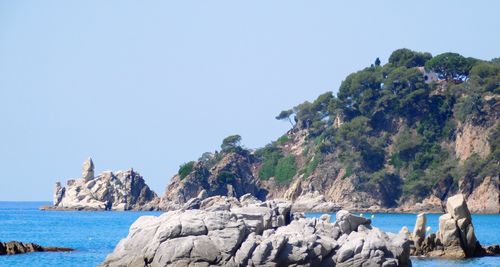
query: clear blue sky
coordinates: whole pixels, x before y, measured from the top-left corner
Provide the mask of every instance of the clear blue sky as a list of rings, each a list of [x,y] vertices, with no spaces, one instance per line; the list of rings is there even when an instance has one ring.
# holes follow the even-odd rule
[[[198,157],[202,152],[215,150],[226,135],[237,133],[242,135],[244,145],[251,148],[259,147],[278,137],[288,129],[288,123],[274,120],[278,112],[328,91],[336,91],[343,78],[348,74],[369,65],[379,56],[384,64],[392,50],[405,47],[434,54],[451,51],[483,59],[489,59],[500,56],[500,1],[341,1],[233,1],[126,1],[0,1],[0,177],[0,200],[51,200],[54,182],[80,176],[82,161],[89,156],[93,156],[97,171],[126,169],[132,166],[145,177],[147,183],[160,195],[180,164]]]

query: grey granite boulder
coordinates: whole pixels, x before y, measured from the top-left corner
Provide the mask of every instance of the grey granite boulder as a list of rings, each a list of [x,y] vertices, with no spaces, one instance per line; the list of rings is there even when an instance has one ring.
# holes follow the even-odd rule
[[[444,257],[458,259],[472,257],[489,256],[496,255],[495,250],[490,247],[482,247],[477,239],[476,239],[472,222],[472,218],[463,195],[458,194],[449,198],[446,205],[448,213],[444,214],[439,217],[439,228],[436,234],[425,235],[425,218],[423,214],[418,214],[415,228],[410,245],[412,255],[419,256]]]
[[[421,213],[417,215],[417,217],[414,229],[412,235],[412,239],[417,249],[417,250],[421,248],[420,247],[425,238],[426,232],[426,217],[425,213]]]
[[[296,199],[293,203],[292,210],[296,212],[335,212],[341,209],[341,207],[335,203],[326,200],[324,196],[317,191],[310,191],[303,194]]]
[[[353,231],[357,231],[359,226],[361,225],[365,225],[366,227],[370,227],[371,221],[370,219],[366,219],[366,218],[354,215],[350,213],[346,210],[341,210],[337,212],[335,225],[338,226],[342,234],[349,234]]]
[[[182,209],[186,210],[193,209],[199,209],[201,204],[201,199],[197,197],[196,197],[189,200],[183,205]]]
[[[85,161],[84,162],[82,168],[82,177],[85,181],[89,181],[93,179],[94,177],[94,165],[92,160],[90,157]]]
[[[261,201],[251,194],[249,193],[246,194],[240,197],[239,202],[240,200],[241,205],[245,205],[258,203],[261,202]]]
[[[140,218],[132,225],[128,236],[119,242],[114,251],[108,255],[102,266],[410,266],[409,251],[409,241],[404,234],[399,235],[385,233],[376,228],[372,228],[369,220],[355,216],[344,211],[337,218],[341,220],[331,224],[327,216],[321,219],[299,217],[290,221],[291,203],[284,201],[268,201],[249,204],[233,203],[234,198],[224,197],[215,201],[205,202],[202,209],[180,210],[170,212],[157,217],[149,216]],[[228,209],[213,209],[222,203],[230,203]],[[339,227],[344,224],[344,231]]]
[[[444,252],[447,256],[456,258],[473,257],[479,245],[474,233],[474,228],[472,224],[472,219],[466,203],[465,198],[462,194],[458,194],[447,199],[447,213],[439,217],[439,230],[437,234],[439,241],[444,246]]]
[[[241,205],[237,198],[233,197],[229,197],[217,195],[215,196],[209,197],[203,200],[202,201],[200,205],[200,209],[209,210],[209,211],[224,210],[230,210],[232,206],[233,207],[240,207]]]

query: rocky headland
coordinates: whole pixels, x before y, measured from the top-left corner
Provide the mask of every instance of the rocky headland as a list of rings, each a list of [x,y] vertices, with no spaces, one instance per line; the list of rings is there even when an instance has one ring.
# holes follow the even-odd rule
[[[83,163],[82,178],[68,180],[65,186],[61,186],[61,182],[56,183],[54,194],[53,206],[41,208],[47,210],[115,210],[119,211],[130,210],[157,210],[160,200],[157,196],[146,184],[142,176],[137,172],[132,169],[125,171],[119,171],[115,173],[110,171],[106,171],[98,175],[94,175],[94,164],[91,157]]]
[[[11,241],[9,242],[0,242],[0,255],[8,255],[21,254],[33,252],[68,252],[75,250],[70,248],[56,247],[47,247],[41,246],[37,244],[31,243],[26,243],[15,241]]]
[[[177,210],[204,191],[208,197],[219,196],[239,198],[248,193],[259,200],[284,199],[293,202],[293,210],[300,211],[334,212],[342,208],[350,211],[411,213],[422,212],[442,213],[445,209],[447,199],[457,193],[464,196],[472,213],[500,213],[500,110],[499,99],[500,64],[495,61],[487,61],[470,58],[454,53],[446,53],[436,56],[400,48],[391,54],[387,64],[367,67],[346,77],[336,94],[329,92],[320,95],[312,102],[307,101],[279,113],[276,119],[290,123],[291,128],[275,141],[257,149],[247,149],[241,143],[241,135],[230,135],[223,140],[219,151],[205,152],[197,159],[184,163],[170,180],[161,200],[149,189],[140,175],[132,170],[114,173],[106,172],[94,177],[92,161],[85,162],[82,178],[69,180],[66,186],[56,184],[54,208],[61,209],[116,210]],[[458,69],[464,70],[456,80],[450,73]],[[448,66],[450,72],[435,66]]]
[[[410,255],[410,242],[405,234],[386,233],[372,226],[369,219],[356,216],[344,210],[337,212],[336,220],[332,223],[329,215],[324,215],[319,218],[305,218],[302,213],[291,213],[292,205],[290,201],[270,200],[263,202],[250,195],[240,197],[214,196],[205,198],[201,196],[182,209],[166,213],[160,216],[142,216],[132,225],[128,236],[119,242],[112,254],[108,255],[102,266],[411,266]]]
[[[240,198],[244,196],[252,196],[257,201],[262,201],[275,198],[264,186],[264,183],[258,179],[255,166],[257,160],[254,155],[246,151],[240,149],[231,152],[207,155],[208,159],[194,163],[191,171],[183,177],[179,174],[174,176],[166,189],[165,194],[162,198],[160,204],[160,209],[168,211],[180,209],[188,203],[193,203],[199,201],[202,196],[206,197],[215,196],[224,196],[230,198]],[[299,195],[295,196],[288,196],[285,194],[283,198],[292,202],[292,210],[300,212],[312,211],[313,212],[335,212],[341,209],[341,206],[333,202],[329,201],[318,191],[311,185],[307,189],[301,190]],[[222,158],[209,169],[206,161],[214,160],[215,156]]]
[[[219,151],[203,153],[199,158],[182,164],[167,186],[160,205],[163,210],[176,209],[205,190],[209,196],[219,195],[238,198],[249,193],[261,200],[280,199],[295,201],[297,210],[335,211],[339,207],[352,211],[389,212],[444,212],[448,197],[461,193],[468,202],[470,212],[500,214],[500,114],[499,95],[500,63],[470,58],[454,53],[446,53],[436,56],[407,49],[398,49],[392,53],[387,64],[370,66],[347,76],[336,93],[326,92],[313,101],[306,101],[279,113],[276,119],[290,123],[291,129],[276,140],[259,149],[248,149],[241,145],[241,135],[230,135],[223,140]],[[309,199],[320,197],[331,206],[312,206]],[[464,70],[457,79],[449,75],[458,69]]]
[[[163,210],[174,210],[178,208],[189,200],[198,196],[200,192],[205,191],[207,196],[221,196],[234,197],[238,198],[248,193],[260,200],[265,200],[267,195],[267,191],[261,187],[259,179],[255,175],[255,169],[252,165],[256,162],[256,158],[250,152],[239,150],[234,152],[215,155],[210,154],[205,157],[208,159],[193,163],[187,174],[178,174],[171,178],[170,182],[166,187],[164,196],[162,198],[160,206]],[[216,157],[220,157],[215,164],[208,163]]]

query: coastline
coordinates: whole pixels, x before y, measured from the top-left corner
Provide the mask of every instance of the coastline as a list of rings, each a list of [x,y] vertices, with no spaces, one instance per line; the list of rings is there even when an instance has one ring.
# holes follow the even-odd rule
[[[19,257],[15,256],[2,258],[2,262],[11,266],[28,266],[35,259],[43,266],[47,266],[56,261],[62,264],[69,264],[75,260],[88,263],[88,266],[97,266],[120,240],[126,236],[132,223],[141,216],[159,216],[165,212],[147,212],[142,211],[134,212],[39,212],[37,202],[27,205],[31,202],[19,203],[24,208],[16,208],[15,202],[6,204],[9,208],[0,207],[0,222],[4,223],[0,233],[4,240],[27,240],[42,244],[52,244],[76,248],[75,253],[47,253],[39,254],[35,253]],[[415,266],[453,266],[457,267],[490,266],[499,258],[488,257],[463,260],[451,260],[440,258],[412,257]],[[500,221],[500,215],[494,214],[476,214],[480,216],[473,215],[474,225],[478,234],[478,239],[486,245],[499,243],[498,237],[500,233],[498,229],[488,229],[490,224],[498,225]],[[397,233],[403,225],[413,227],[416,215],[396,213],[375,214],[375,219],[372,220],[375,227],[379,227],[383,231]],[[429,225],[436,230],[439,215],[431,214],[427,217]],[[319,218],[322,213],[314,212],[307,212],[305,216]],[[28,221],[28,224],[6,223],[14,218],[15,215],[15,220]],[[334,221],[335,215],[331,215]],[[50,232],[45,231],[51,228]]]
[[[113,209],[102,209],[90,207],[86,207],[70,208],[62,207],[50,206],[44,205],[46,206],[42,206],[38,207],[38,210],[43,211],[68,211],[89,212],[160,212],[164,210],[154,209],[129,209],[125,210]]]
[[[337,212],[333,221],[331,215],[316,211],[314,216],[307,216],[302,212],[293,212],[293,202],[284,200],[268,200],[263,202],[243,196],[239,200],[232,197],[212,197],[189,200],[190,204],[168,214],[140,217],[130,228],[129,235],[120,241],[113,251],[100,266],[107,266],[150,263],[162,265],[175,264],[188,264],[199,261],[211,265],[224,266],[242,262],[268,266],[278,266],[285,264],[307,263],[362,266],[361,264],[400,266],[411,266],[410,255],[419,256],[423,259],[434,257],[438,259],[463,259],[499,255],[500,251],[499,245],[485,245],[476,237],[472,218],[463,195],[458,194],[448,199],[446,214],[439,216],[439,225],[435,233],[430,232],[430,225],[436,226],[437,213],[428,227],[425,213],[409,216],[415,225],[412,234],[406,225],[395,225],[401,230],[391,231],[381,230],[372,224],[374,216],[365,217],[361,214],[357,215],[343,209]],[[140,247],[146,247],[146,250],[136,250]],[[401,250],[390,250],[394,248],[405,248]],[[264,251],[273,251],[270,255]],[[315,255],[312,259],[308,255]]]
[[[327,209],[323,210],[319,209],[296,209],[292,208],[292,212],[317,213],[335,213],[340,210],[344,209],[348,210],[353,213],[387,214],[417,214],[421,213],[432,214],[443,214],[447,212],[443,210],[433,209],[415,209],[411,210],[407,209],[403,210],[400,208],[381,208],[377,209],[363,208],[356,208],[340,207],[340,206],[334,209]],[[44,205],[37,208],[41,211],[86,211],[93,212],[100,211],[107,212],[105,211],[126,212],[130,211],[135,212],[165,212],[172,211],[172,209],[162,209],[158,207],[152,209],[150,208],[144,208],[124,210],[114,209],[101,209],[90,207],[66,208],[68,207],[58,207],[51,205]],[[500,213],[485,213],[471,212],[471,214],[478,215],[500,215]],[[39,202],[37,201],[24,201],[27,203]],[[0,201],[3,202],[10,202],[14,203],[17,201]],[[273,200],[283,200],[281,199],[270,199]]]

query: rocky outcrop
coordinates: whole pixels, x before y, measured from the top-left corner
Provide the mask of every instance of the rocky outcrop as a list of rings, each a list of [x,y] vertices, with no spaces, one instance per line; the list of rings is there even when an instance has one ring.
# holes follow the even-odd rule
[[[100,175],[94,176],[94,164],[90,158],[83,163],[82,178],[69,180],[68,179],[66,187],[62,186],[60,182],[56,183],[54,195],[54,205],[45,209],[73,210],[157,210],[159,205],[159,199],[155,193],[145,184],[143,177],[132,169],[125,171],[119,171],[115,173],[108,171],[104,172]]]
[[[249,193],[261,200],[266,198],[266,191],[260,187],[260,180],[255,176],[253,166],[255,160],[253,156],[245,151],[231,152],[223,155],[221,159],[213,166],[209,166],[205,163],[200,161],[195,164],[191,173],[184,177],[177,175],[172,178],[161,201],[161,207],[165,210],[174,210],[185,204],[189,200],[196,197],[200,192],[204,190],[208,196],[226,196],[238,198]]]
[[[333,212],[341,208],[363,212],[406,212],[410,213],[427,212],[438,213],[443,211],[448,197],[457,193],[463,193],[469,203],[470,211],[476,213],[500,213],[500,184],[498,175],[492,175],[484,177],[462,177],[456,185],[451,176],[437,182],[433,187],[430,194],[422,199],[410,197],[402,198],[400,192],[402,180],[393,177],[385,182],[367,186],[363,179],[349,172],[338,160],[338,155],[333,154],[325,156],[323,160],[308,177],[301,176],[300,172],[287,184],[277,183],[273,177],[263,181],[259,177],[259,171],[262,166],[260,159],[249,151],[243,151],[213,154],[208,162],[200,159],[195,163],[191,172],[186,176],[175,175],[168,186],[161,202],[161,209],[166,210],[173,210],[181,208],[186,202],[195,197],[204,189],[208,196],[230,196],[238,198],[245,194],[251,194],[261,200],[270,199],[285,199],[295,201],[294,210],[300,211]],[[297,169],[304,168],[305,162],[312,161],[303,157],[304,147],[308,145],[302,137],[305,133],[298,132],[289,134],[290,142],[279,147],[286,154],[293,155],[296,159]],[[480,140],[489,135],[482,132]],[[489,152],[485,150],[482,156],[486,157]],[[453,144],[450,143],[448,149],[453,150]]]
[[[56,247],[44,247],[37,244],[31,243],[24,243],[16,241],[12,241],[8,242],[0,242],[0,255],[8,255],[21,254],[33,252],[69,252],[74,250],[70,248]]]
[[[269,201],[263,202],[247,197],[242,199],[253,202],[243,203],[235,198],[216,196],[205,198],[199,209],[179,210],[158,216],[142,216],[132,225],[128,236],[119,242],[114,251],[106,259],[102,266],[411,266],[409,241],[403,233],[398,235],[384,232],[371,226],[370,220],[353,215],[346,211],[338,211],[335,223],[330,223],[330,216],[324,215],[320,219],[297,216],[290,220],[291,203],[287,201]]]
[[[436,234],[425,235],[426,223],[425,214],[418,214],[414,232],[411,236],[412,240],[412,247],[411,251],[412,255],[439,256],[449,258],[465,258],[492,255],[496,254],[496,246],[492,246],[485,248],[481,246],[475,236],[474,227],[472,223],[472,218],[466,203],[465,198],[462,194],[458,194],[449,198],[446,205],[447,213],[439,217],[439,229]]]
[[[472,224],[472,219],[463,195],[459,194],[448,199],[446,207],[448,213],[447,213],[439,217],[439,229],[437,236],[444,248],[444,254],[456,257],[470,257],[474,256],[476,249],[480,246],[474,234],[474,228]]]
[[[411,236],[415,246],[416,250],[421,250],[421,247],[426,235],[426,217],[425,213],[421,213],[419,214],[418,214],[413,232]]]
[[[55,189],[54,188],[53,204],[55,205],[59,204],[62,200],[65,194],[65,192],[66,188],[61,186],[61,184],[60,182],[56,182]]]
[[[82,177],[84,180],[85,181],[89,181],[93,179],[94,179],[94,165],[92,160],[90,157],[85,161],[84,162],[82,168]]]
[[[328,200],[350,210],[377,212],[442,212],[448,197],[461,192],[469,202],[470,211],[476,213],[500,213],[499,161],[500,145],[500,111],[497,76],[498,64],[474,59],[474,66],[467,78],[459,80],[441,80],[437,83],[431,83],[426,73],[420,71],[424,66],[403,67],[408,71],[404,81],[400,79],[402,69],[394,68],[394,62],[382,67],[385,75],[377,76],[377,82],[360,85],[359,81],[373,74],[370,67],[347,76],[337,96],[328,91],[311,102],[307,101],[280,113],[276,118],[290,121],[293,127],[275,141],[255,150],[248,150],[239,146],[240,136],[231,149],[205,153],[197,160],[185,165],[180,170],[182,175],[173,176],[161,203],[169,210],[195,197],[202,190],[206,190],[209,196],[221,195],[239,198],[246,193],[250,193],[260,199],[285,199],[294,201],[306,194],[310,185]],[[407,95],[408,88],[420,88],[418,95]],[[362,95],[359,90],[376,90],[368,97]],[[470,87],[476,90],[462,90],[456,94],[444,93]],[[404,105],[398,100],[401,96],[408,100]],[[477,73],[486,66],[491,72]],[[312,206],[305,203],[309,210]]]

